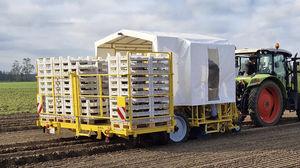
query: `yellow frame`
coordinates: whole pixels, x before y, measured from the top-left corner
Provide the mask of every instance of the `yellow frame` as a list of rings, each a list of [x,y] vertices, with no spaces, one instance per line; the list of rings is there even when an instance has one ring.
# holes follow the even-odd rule
[[[51,77],[52,83],[53,93],[49,95],[44,94],[44,95],[38,93],[42,98],[45,96],[53,96],[53,103],[54,113],[47,113],[44,111],[43,115],[66,116],[70,116],[75,117],[75,123],[69,123],[53,121],[42,121],[39,114],[39,120],[37,120],[37,126],[53,128],[57,129],[57,134],[59,134],[62,127],[63,128],[75,130],[77,136],[91,136],[92,132],[97,132],[97,138],[101,140],[101,132],[106,136],[110,137],[114,134],[121,137],[128,138],[128,136],[132,135],[136,137],[140,134],[159,132],[163,132],[164,131],[169,133],[174,131],[174,127],[176,123],[174,119],[173,96],[173,84],[172,57],[172,53],[162,52],[127,52],[127,63],[130,68],[129,57],[131,53],[141,53],[145,54],[149,53],[160,54],[169,54],[169,73],[167,74],[130,74],[129,69],[127,74],[99,74],[77,75],[74,72],[67,75],[39,76],[38,73],[38,62],[37,65],[37,85],[39,91],[39,78],[44,77]],[[128,91],[128,97],[124,97],[129,99],[129,118],[126,118],[125,121],[129,121],[129,129],[114,129],[110,123],[100,125],[80,124],[80,117],[100,119],[112,119],[109,117],[103,117],[103,98],[117,98],[117,96],[102,95],[102,76],[119,76],[123,75],[127,75],[129,81],[131,76],[132,75],[168,75],[169,79],[169,94],[164,96],[169,96],[169,108],[170,112],[169,115],[160,116],[152,117],[148,117],[132,118],[131,105],[131,98],[140,97],[151,97],[149,96],[132,96],[129,88]],[[80,97],[96,97],[100,99],[100,116],[84,116],[80,115]],[[80,95],[79,90],[79,77],[83,76],[93,76],[98,77],[99,81],[99,95]],[[132,129],[132,124],[133,120],[148,119],[161,118],[164,117],[171,117],[171,125],[163,126],[156,127],[152,128]],[[71,79],[72,89],[72,95],[61,95],[55,94],[54,84],[55,78],[59,77],[68,77]],[[57,114],[56,110],[55,97],[72,97],[73,107],[73,115]],[[154,97],[163,95],[151,95]],[[127,86],[130,88],[130,81]]]
[[[212,133],[220,132],[224,132],[227,130],[231,130],[239,127],[237,126],[239,125],[234,125],[234,122],[238,122],[238,119],[239,113],[236,107],[236,103],[220,103],[222,104],[218,104],[218,118],[215,120],[208,120],[209,115],[206,115],[206,110],[205,110],[209,105],[194,106],[176,107],[174,108],[176,109],[178,108],[182,110],[182,108],[187,108],[186,111],[191,111],[191,116],[188,120],[191,127],[198,127],[202,125],[206,126],[205,127],[205,131],[207,134]],[[201,116],[198,115],[201,113]]]

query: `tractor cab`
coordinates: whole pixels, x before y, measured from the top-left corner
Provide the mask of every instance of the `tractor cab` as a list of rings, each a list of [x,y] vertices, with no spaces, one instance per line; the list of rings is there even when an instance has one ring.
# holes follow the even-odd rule
[[[252,120],[259,126],[268,126],[277,124],[284,110],[298,110],[298,96],[299,98],[298,89],[298,74],[297,67],[299,58],[295,57],[287,50],[279,49],[279,45],[277,42],[275,48],[247,49],[235,50],[236,58],[236,96],[237,106],[241,113],[240,120],[243,120],[249,113]]]
[[[287,61],[292,55],[291,53],[285,50],[281,49],[275,49],[269,48],[271,49],[247,49],[237,50],[235,51],[236,55],[236,68],[238,72],[238,76],[243,79],[249,78],[249,79],[254,77],[255,75],[260,74],[264,74],[273,75],[279,78],[283,82],[284,79],[288,72],[287,72],[289,67],[290,67],[289,61]],[[247,71],[247,64],[249,64],[251,58],[255,60],[253,64],[254,64],[256,69],[254,74],[247,74],[246,69]]]

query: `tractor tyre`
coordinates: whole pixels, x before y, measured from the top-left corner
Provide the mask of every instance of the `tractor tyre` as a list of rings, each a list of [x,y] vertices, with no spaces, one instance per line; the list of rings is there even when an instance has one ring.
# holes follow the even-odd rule
[[[170,132],[170,140],[173,142],[178,143],[187,141],[189,137],[190,133],[190,129],[191,129],[189,124],[187,115],[183,111],[175,110],[174,112],[175,116],[174,118],[176,122],[175,128],[174,132]]]
[[[153,134],[154,144],[155,145],[164,145],[168,144],[169,140],[169,134],[166,132],[159,132],[155,133],[151,133]]]
[[[248,111],[248,100],[247,98],[249,97],[245,96],[247,97],[243,97],[240,103],[240,111],[239,118],[238,118],[240,122],[243,122],[248,115],[249,114]]]
[[[252,120],[255,124],[257,126],[269,126],[276,125],[279,121],[283,112],[284,108],[283,107],[283,98],[281,90],[275,82],[268,80],[258,86],[251,89],[249,95],[248,102],[248,106],[250,111],[250,116]]]
[[[296,111],[298,119],[300,120],[300,109],[299,109]]]

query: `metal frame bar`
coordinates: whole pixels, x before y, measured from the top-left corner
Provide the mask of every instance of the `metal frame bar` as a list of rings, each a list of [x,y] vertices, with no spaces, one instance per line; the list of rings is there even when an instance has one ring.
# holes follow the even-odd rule
[[[172,57],[172,53],[160,52],[151,52],[149,53],[161,54],[169,54],[168,62],[169,60],[169,73],[142,74],[130,74],[130,61],[129,56],[133,53],[143,53],[147,55],[148,51],[136,52],[127,51],[127,56],[128,74],[96,74],[80,75],[76,75],[75,72],[71,73],[68,75],[63,75],[41,76],[37,75],[37,80],[43,77],[52,78],[52,86],[55,90],[54,86],[54,78],[65,77],[69,77],[71,80],[72,91],[72,95],[62,95],[56,94],[54,89],[51,96],[51,94],[40,94],[41,97],[52,96],[54,101],[55,97],[72,97],[74,114],[73,115],[57,114],[56,111],[53,113],[48,113],[45,112],[41,115],[46,115],[75,117],[75,123],[51,122],[43,122],[39,119],[37,122],[37,126],[45,126],[50,124],[50,127],[54,127],[60,130],[60,128],[68,128],[76,130],[76,136],[90,136],[90,132],[93,131],[97,131],[99,136],[96,138],[101,138],[101,132],[107,136],[111,136],[113,133],[125,136],[132,135],[136,137],[138,134],[165,131],[169,132],[174,131],[174,127],[176,123],[174,119],[173,94],[173,84]],[[125,119],[125,121],[129,121],[129,129],[124,129],[123,131],[117,130],[113,130],[110,124],[100,125],[91,125],[81,124],[79,119],[82,117],[86,118],[103,119],[111,119],[111,117],[103,117],[103,98],[115,98],[119,96],[111,96],[102,94],[102,76],[120,76],[127,75],[128,79],[128,94],[127,98],[129,102],[129,118]],[[154,95],[132,96],[131,94],[130,83],[131,75],[168,75],[169,79],[169,93],[162,95]],[[134,118],[132,117],[131,102],[131,98],[142,97],[155,97],[157,96],[169,96],[169,108],[170,112],[169,115],[156,116],[152,117],[146,117]],[[81,108],[80,104],[81,104],[80,97],[96,97],[100,99],[100,116],[86,116],[80,115]],[[98,77],[99,95],[81,95],[79,92],[79,77],[83,76]],[[135,120],[149,119],[160,118],[164,118],[166,117],[171,117],[171,125],[152,128],[138,129],[132,130],[132,122]],[[90,131],[88,134],[81,133],[82,130]],[[56,110],[55,102],[53,101],[54,105],[54,109]],[[111,132],[107,135],[106,131]]]
[[[234,122],[238,121],[238,112],[236,108],[236,103],[220,103],[222,104],[218,104],[218,119],[216,120],[207,120],[207,115],[206,117],[205,110],[206,106],[210,106],[208,105],[201,105],[202,110],[201,117],[199,117],[199,113],[200,113],[198,106],[196,106],[196,116],[194,116],[194,108],[192,105],[192,113],[191,118],[188,118],[190,126],[195,127],[199,127],[200,125],[204,125],[205,127],[205,132],[207,133],[224,132],[226,128],[229,129],[233,129],[237,127],[233,125],[233,121]],[[208,130],[208,126],[209,127],[215,128],[212,130]],[[228,106],[229,104],[229,108],[228,110]],[[227,125],[227,126],[224,125],[228,124]]]

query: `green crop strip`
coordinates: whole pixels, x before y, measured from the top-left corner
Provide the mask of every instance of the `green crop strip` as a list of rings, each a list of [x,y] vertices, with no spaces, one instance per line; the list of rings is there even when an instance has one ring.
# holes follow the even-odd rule
[[[9,114],[25,112],[28,113],[35,113],[36,111],[36,98],[37,88],[36,82],[6,82],[4,83],[0,82],[0,114]]]

